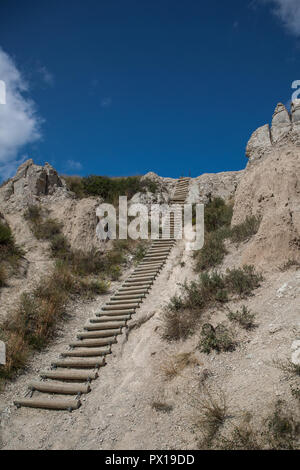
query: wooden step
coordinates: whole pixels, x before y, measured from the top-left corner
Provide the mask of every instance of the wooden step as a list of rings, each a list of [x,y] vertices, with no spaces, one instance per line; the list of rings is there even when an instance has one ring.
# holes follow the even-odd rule
[[[105,311],[116,310],[116,306],[118,310],[122,310],[135,309],[139,307],[139,303],[131,303],[125,304],[127,303],[122,303],[122,301],[121,301],[116,304],[112,305],[106,305],[102,307],[102,311]]]
[[[133,273],[133,275],[141,274],[145,273],[146,274],[159,274],[159,273],[161,270],[157,268],[137,268]]]
[[[117,316],[105,315],[102,317],[98,317],[89,319],[90,323],[94,323],[111,322],[116,322],[121,321],[125,322],[131,319],[131,315],[123,315]]]
[[[119,328],[117,329],[108,330],[98,331],[89,331],[76,334],[78,339],[99,338],[102,338],[106,336],[112,336],[121,334],[121,329]]]
[[[132,315],[136,312],[135,311],[134,309],[126,310],[121,310],[115,309],[117,310],[107,311],[101,311],[96,313],[95,315],[96,317],[111,316],[117,316],[127,314]]]
[[[137,286],[144,287],[149,287],[153,284],[153,280],[145,281],[131,281],[129,280],[125,282],[124,283],[122,287],[139,287]]]
[[[145,294],[127,294],[115,293],[113,297],[111,297],[111,300],[118,300],[122,299],[125,300],[129,300],[134,301],[135,299],[143,301],[145,298]]]
[[[70,343],[70,347],[75,348],[89,348],[100,347],[117,343],[117,341],[116,337],[106,337],[108,338],[93,339],[89,339],[77,341]]]
[[[131,299],[127,299],[121,298],[122,299],[114,298],[116,299],[110,298],[112,299],[105,304],[108,305],[115,305],[124,304],[122,305],[129,304],[129,305],[132,304],[134,301],[135,305],[137,303],[141,303],[142,301],[142,299],[140,298]]]
[[[51,393],[64,394],[71,395],[86,394],[90,392],[91,388],[89,384],[68,384],[57,382],[58,383],[53,382],[31,381],[28,386],[29,390],[34,391],[38,391],[46,393]]]
[[[118,321],[114,322],[102,322],[85,325],[84,328],[87,331],[99,331],[117,328],[122,328],[126,326],[126,321]]]
[[[64,369],[66,370],[44,371],[40,373],[40,377],[50,379],[56,380],[77,381],[82,381],[84,382],[93,380],[97,379],[98,375],[97,371],[89,371],[81,370],[83,371],[72,370]]]
[[[103,348],[77,348],[76,350],[72,350],[61,353],[62,358],[63,357],[94,357],[107,355],[111,353],[111,347],[107,347]]]
[[[59,360],[52,362],[51,366],[57,368],[98,368],[103,366],[106,364],[105,359],[105,357],[99,357],[97,358],[75,358]]]
[[[140,286],[134,287],[136,286],[121,286],[118,290],[117,292],[120,293],[126,291],[124,290],[129,291],[137,293],[142,293],[147,294],[151,287],[150,284],[149,286],[143,287],[144,286]]]
[[[29,398],[28,399],[24,398],[24,399],[14,401],[14,404],[18,407],[26,407],[37,408],[57,410],[66,410],[70,411],[78,409],[81,405],[80,400],[70,399],[60,399],[56,398],[52,399],[41,398],[37,399]]]
[[[141,281],[154,280],[157,276],[156,272],[155,274],[150,274],[142,275],[136,274],[138,275],[131,275],[128,279],[128,281],[133,281],[131,280],[137,281],[135,280]]]

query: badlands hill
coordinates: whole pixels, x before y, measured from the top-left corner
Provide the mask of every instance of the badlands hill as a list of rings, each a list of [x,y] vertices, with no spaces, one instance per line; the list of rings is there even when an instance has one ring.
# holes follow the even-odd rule
[[[299,448],[300,276],[300,103],[293,103],[290,114],[281,103],[276,107],[272,122],[257,129],[248,142],[246,152],[249,162],[244,171],[206,174],[191,179],[187,201],[205,203],[210,214],[220,214],[224,219],[223,225],[216,228],[209,225],[204,254],[187,252],[183,242],[178,242],[148,297],[114,347],[99,380],[94,383],[92,392],[83,398],[83,407],[72,413],[20,408],[16,410],[12,403],[16,396],[25,395],[29,381],[34,380],[41,369],[45,369],[71,339],[79,326],[94,314],[133,269],[136,246],[126,253],[120,276],[110,279],[110,292],[96,293],[92,300],[78,295],[68,300],[66,315],[58,322],[58,328],[43,348],[30,354],[24,366],[11,377],[4,380],[0,401],[0,445],[5,449],[165,449],[222,448],[230,449],[281,448]],[[99,196],[76,197],[65,180],[50,165],[38,166],[29,160],[22,165],[15,176],[0,188],[1,223],[10,225],[16,244],[24,250],[18,267],[10,272],[6,283],[0,290],[0,318],[3,323],[13,315],[22,293],[31,293],[54,268],[56,260],[50,256],[49,241],[34,236],[30,222],[23,214],[36,204],[48,218],[56,220],[71,249],[85,253],[105,253],[114,251],[113,244],[100,244],[95,234],[97,225],[96,208],[102,200]],[[141,191],[132,196],[131,202],[169,201],[175,189],[176,180],[149,173],[141,179],[155,182],[155,191]],[[214,198],[222,198],[226,205],[214,206]],[[245,265],[252,265],[252,271],[243,271]]]

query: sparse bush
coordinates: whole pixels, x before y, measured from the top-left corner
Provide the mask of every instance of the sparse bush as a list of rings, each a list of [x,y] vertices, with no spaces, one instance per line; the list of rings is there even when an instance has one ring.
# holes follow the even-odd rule
[[[255,324],[254,322],[255,318],[255,314],[251,313],[249,309],[244,305],[243,305],[240,311],[238,309],[236,312],[230,311],[227,316],[230,321],[238,323],[245,329],[248,330],[254,328]]]
[[[12,272],[16,272],[20,264],[20,260],[24,254],[23,250],[18,247],[15,243],[13,235],[11,230],[9,226],[1,221],[0,222],[0,288],[6,286],[7,280],[11,273]]]
[[[240,224],[231,227],[231,232],[230,237],[232,241],[238,243],[249,240],[252,236],[256,234],[259,228],[261,222],[261,218],[260,217],[252,216],[247,216],[245,220],[245,221]]]
[[[225,352],[232,351],[236,348],[236,343],[234,339],[233,332],[224,325],[220,324],[215,328],[210,324],[204,324],[201,331],[201,338],[199,344],[200,350],[208,355],[212,350],[216,350],[218,352]]]
[[[234,426],[229,436],[225,437],[222,436],[218,439],[219,443],[216,447],[224,450],[260,450],[263,448],[263,444],[261,441],[261,437],[253,427],[250,422],[252,417],[250,413],[245,413],[241,421],[238,425]]]
[[[268,416],[265,422],[266,426],[266,430],[263,437],[266,441],[269,448],[275,450],[283,449],[288,450],[294,450],[300,436],[300,423],[294,419],[293,414],[286,409],[286,405],[284,401],[278,400],[275,404],[273,413]]]
[[[83,178],[79,176],[73,176],[63,175],[63,179],[65,180],[67,187],[69,190],[75,193],[76,197],[80,199],[86,197],[85,190],[84,192]]]
[[[203,248],[201,250],[195,251],[194,256],[196,260],[195,270],[199,272],[206,269],[218,266],[223,260],[227,252],[224,241],[230,234],[230,226],[233,210],[232,205],[227,205],[223,199],[219,198],[215,198],[205,206],[204,218],[205,226],[205,240]]]
[[[11,230],[9,226],[5,224],[0,221],[0,245],[8,245],[12,243],[13,242],[13,238]]]
[[[194,313],[194,312],[186,310],[166,310],[163,315],[163,338],[172,341],[176,341],[181,339],[185,339],[192,334],[194,331],[197,318]]]
[[[204,245],[202,249],[195,251],[194,256],[196,260],[195,271],[199,272],[203,270],[218,266],[223,261],[224,257],[227,253],[224,241],[223,231],[218,231],[214,232],[206,233]]]
[[[24,214],[24,217],[26,220],[35,224],[42,218],[42,210],[40,206],[35,204],[27,206],[27,209]]]
[[[135,193],[148,191],[155,193],[158,189],[157,183],[146,179],[142,181],[140,176],[136,176],[116,178],[110,178],[106,176],[90,175],[91,176],[81,178],[79,177],[64,177],[67,183],[68,188],[74,192],[79,197],[98,196],[104,199],[105,201],[114,203],[118,201],[119,196],[126,196],[130,199]]]
[[[143,259],[146,254],[147,250],[147,244],[143,243],[140,243],[137,247],[134,253],[134,260],[135,262],[139,262]]]
[[[219,197],[216,197],[205,206],[204,220],[205,224],[205,230],[208,232],[212,232],[217,230],[222,227],[229,227],[231,222],[233,212],[233,208],[231,204],[227,205],[223,199]]]
[[[96,295],[102,295],[108,292],[109,290],[109,283],[105,281],[101,280],[88,280],[84,279],[80,281],[82,291],[85,296],[93,298],[95,294]]]
[[[208,272],[201,273],[199,281],[186,282],[181,285],[181,294],[172,297],[166,308],[164,315],[164,322],[163,337],[170,340],[184,339],[194,332],[196,324],[199,321],[204,310],[212,305],[221,304],[228,302],[230,298],[230,294],[237,294],[244,297],[251,294],[252,290],[259,286],[259,283],[262,277],[256,273],[252,266],[245,266],[240,269],[227,270],[225,275],[217,272],[207,273]]]
[[[192,405],[195,409],[195,424],[197,429],[201,436],[199,440],[199,449],[207,448],[211,448],[213,441],[216,437],[228,416],[228,409],[224,392],[222,390],[216,391],[209,390],[209,389],[205,387],[200,398],[194,396],[193,405]]]
[[[297,449],[299,445],[300,429],[300,423],[293,416],[294,413],[288,410],[287,405],[284,401],[279,400],[274,403],[274,408],[264,420],[255,428],[250,423],[251,418],[243,419],[242,422],[233,428],[229,436],[218,438],[215,448],[226,450],[292,450]]]
[[[69,243],[64,235],[60,233],[56,233],[51,240],[50,244],[50,248],[52,257],[62,260],[69,260],[72,256]],[[75,256],[73,256],[74,260]]]
[[[300,388],[298,387],[294,388],[291,388],[291,392],[294,397],[295,398],[300,401]]]
[[[283,272],[287,271],[295,266],[297,270],[298,269],[300,268],[300,262],[294,259],[290,259],[279,268],[281,272]]]
[[[121,274],[121,270],[120,266],[117,266],[115,265],[110,268],[110,277],[112,281],[116,281],[120,279]]]
[[[3,338],[7,345],[7,362],[0,372],[0,377],[5,378],[11,377],[15,371],[24,365],[30,352],[34,350],[42,350],[53,336],[59,320],[63,318],[66,313],[66,309],[67,301],[71,298],[79,295],[91,298],[95,295],[106,293],[109,287],[109,284],[101,280],[88,279],[79,277],[71,271],[69,266],[64,263],[59,262],[50,276],[44,278],[32,293],[25,293],[21,296],[19,305],[13,315],[0,326],[1,339]]]
[[[236,268],[226,270],[226,276],[225,280],[227,288],[233,293],[235,293],[241,296],[245,296],[250,295],[253,290],[259,287],[262,280],[263,279],[261,275],[256,273],[254,266],[249,265],[245,265],[241,268]]]
[[[288,359],[275,359],[272,361],[272,365],[277,368],[286,373],[293,375],[300,376],[300,365],[296,364],[295,364]]]
[[[56,236],[61,234],[62,224],[56,220],[47,217],[47,212],[43,212],[40,206],[36,205],[32,205],[27,208],[24,214],[24,218],[28,221],[32,232],[37,239],[42,240],[52,240]]]

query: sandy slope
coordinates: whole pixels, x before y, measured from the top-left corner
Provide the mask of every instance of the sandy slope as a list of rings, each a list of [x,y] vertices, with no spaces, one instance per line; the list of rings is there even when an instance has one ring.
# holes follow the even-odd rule
[[[254,413],[254,422],[269,411],[271,403],[278,398],[284,398],[296,412],[296,403],[290,392],[290,385],[296,381],[270,365],[269,361],[276,357],[290,357],[290,348],[293,340],[300,337],[299,313],[300,271],[278,272],[267,274],[261,287],[245,302],[257,315],[258,328],[249,333],[236,327],[240,344],[236,351],[228,353],[205,355],[196,349],[200,330],[186,342],[170,344],[161,339],[161,320],[163,307],[178,288],[178,283],[194,277],[190,255],[183,251],[183,244],[177,243],[164,270],[156,281],[152,291],[132,322],[141,319],[142,325],[130,329],[113,348],[113,354],[108,357],[106,366],[93,386],[92,392],[83,399],[83,407],[72,413],[24,409],[16,410],[11,404],[14,397],[26,391],[26,385],[30,379],[36,378],[38,371],[46,367],[62,350],[78,329],[98,308],[104,297],[89,304],[78,304],[71,311],[71,319],[62,325],[58,339],[43,353],[35,355],[26,373],[10,384],[0,398],[0,408],[2,449],[190,449],[196,447],[198,432],[194,425],[199,389],[199,380],[204,369],[209,369],[212,374],[207,383],[213,390],[223,389],[226,394],[231,414],[226,427],[237,421],[243,411],[248,410]],[[182,374],[171,381],[166,381],[161,368],[172,355],[184,351],[194,351],[199,363],[185,369]],[[222,268],[239,264],[245,245],[236,250],[232,247]],[[214,324],[225,319],[225,311],[213,309],[205,314],[205,320],[209,319]],[[173,406],[171,413],[161,413],[152,409],[151,404],[155,400],[160,400]],[[286,283],[287,287],[280,294],[277,290]],[[230,307],[237,307],[241,302],[231,302]],[[179,263],[183,260],[187,263],[183,269]]]

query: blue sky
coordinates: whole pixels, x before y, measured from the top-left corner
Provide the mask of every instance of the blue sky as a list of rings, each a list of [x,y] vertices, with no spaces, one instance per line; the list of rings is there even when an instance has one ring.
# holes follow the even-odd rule
[[[252,132],[259,126],[269,122],[277,102],[288,103],[292,94],[291,83],[300,78],[300,2],[296,0],[212,0],[208,1],[192,0],[79,0],[69,2],[38,0],[1,0],[0,5],[0,80],[9,81],[7,96],[14,104],[0,105],[0,179],[9,176],[26,156],[33,158],[36,163],[50,162],[62,173],[86,175],[95,174],[118,176],[146,173],[151,170],[165,176],[177,177],[182,174],[196,176],[202,173],[242,169],[246,166],[245,145]]]

